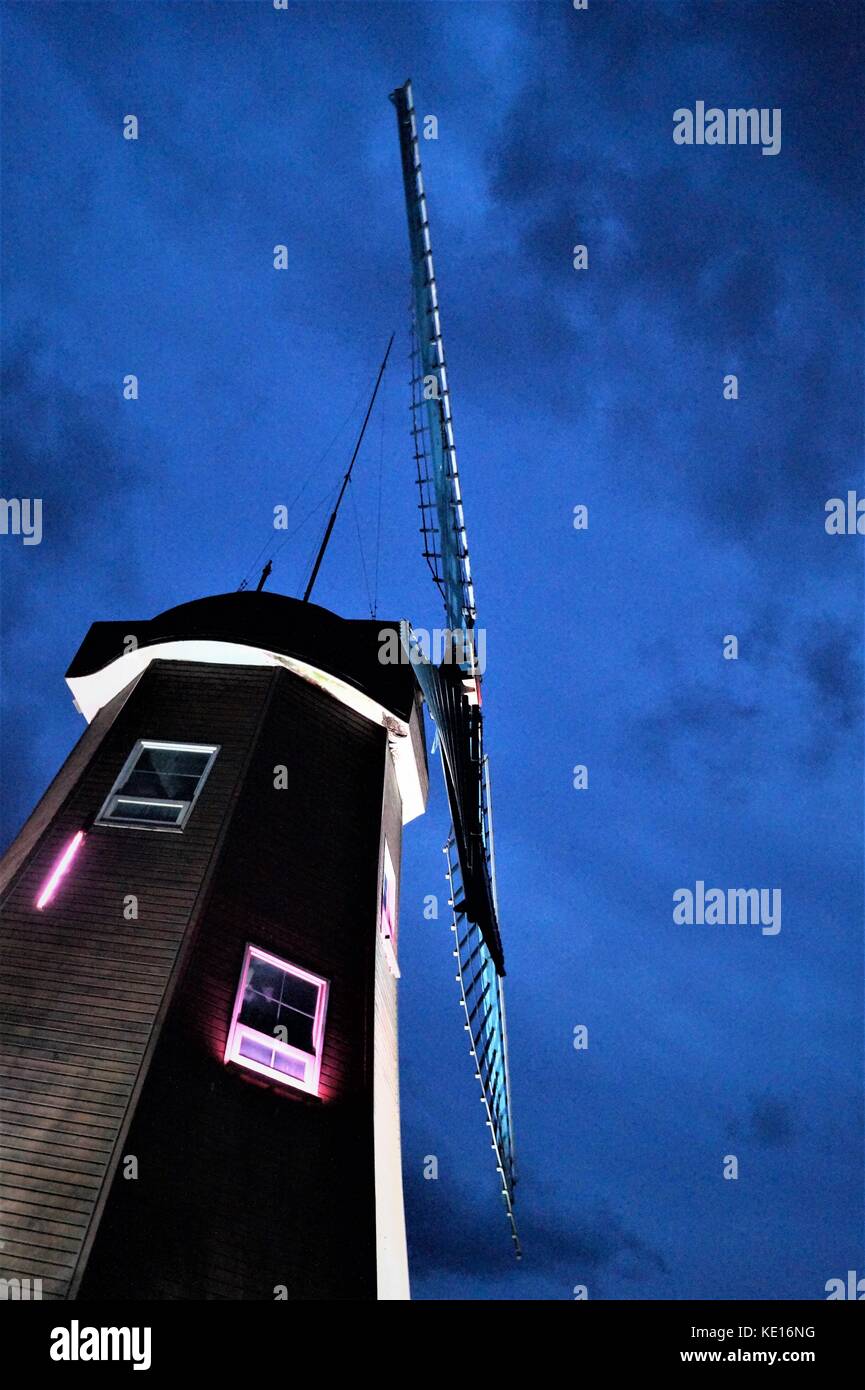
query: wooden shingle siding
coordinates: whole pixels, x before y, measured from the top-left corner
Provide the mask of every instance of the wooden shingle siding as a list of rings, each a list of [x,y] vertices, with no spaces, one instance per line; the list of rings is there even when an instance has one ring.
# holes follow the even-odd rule
[[[376,1298],[372,1109],[373,971],[382,808],[387,758],[387,733],[288,671],[279,671],[194,940],[166,1018],[124,1149],[139,1159],[139,1178],[133,1182],[116,1175],[81,1288],[82,1299],[135,1298],[273,1299],[279,1287],[292,1299]],[[319,1099],[224,1064],[223,1056],[245,949],[248,941],[326,978],[330,984]],[[276,766],[288,768],[288,788],[274,788]],[[398,865],[400,836],[396,831],[391,853]]]
[[[86,728],[61,769],[43,795],[19,833],[0,860],[0,903],[4,900],[7,888],[22,864],[27,858],[53,818],[60,810],[88,764],[96,755],[103,739],[137,684],[137,677],[103,708]]]
[[[133,686],[97,716],[6,857],[0,878],[5,890],[0,917],[0,1278],[42,1277],[44,1297],[65,1298],[98,1212],[142,1070],[182,943],[194,918],[239,790],[275,673],[261,668],[154,662]],[[71,836],[93,820],[138,738],[221,744],[221,750],[183,834],[93,826],[53,901],[40,913],[34,906],[41,887]],[[128,893],[138,896],[138,920],[125,921],[122,902]]]

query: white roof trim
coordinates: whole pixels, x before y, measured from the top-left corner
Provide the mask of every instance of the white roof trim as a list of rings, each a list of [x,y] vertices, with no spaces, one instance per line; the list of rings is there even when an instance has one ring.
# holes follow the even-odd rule
[[[401,797],[404,825],[423,813],[425,806],[423,786],[408,725],[377,702],[338,677],[295,658],[249,645],[212,640],[191,639],[159,643],[135,649],[121,655],[102,669],[89,675],[66,679],[78,708],[89,724],[98,711],[141,674],[153,659],[222,664],[280,666],[327,691],[336,699],[376,725],[386,727]]]

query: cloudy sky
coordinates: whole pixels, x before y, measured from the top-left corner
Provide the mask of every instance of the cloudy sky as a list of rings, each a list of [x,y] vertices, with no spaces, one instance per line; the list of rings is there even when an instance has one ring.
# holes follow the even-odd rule
[[[424,895],[439,893],[446,817],[437,764],[429,813],[408,832],[401,929],[404,1146],[413,1291],[417,1298],[571,1299],[576,1284],[598,1299],[821,1299],[826,1281],[862,1265],[863,540],[824,532],[825,501],[862,486],[862,7],[851,0],[591,0],[583,12],[564,0],[301,3],[23,3],[3,5],[3,495],[44,499],[42,544],[2,536],[3,845],[8,842],[81,731],[62,676],[91,620],[148,617],[179,602],[236,588],[272,538],[272,507],[287,504],[292,520],[270,587],[298,594],[386,342],[398,335],[382,398],[315,597],[346,616],[405,616],[421,627],[441,621],[437,597],[420,556],[408,413],[408,255],[395,122],[387,93],[411,75],[418,112],[438,117],[438,137],[422,147],[480,621],[487,631],[485,703],[493,768],[524,1262],[515,1265],[460,1022],[446,920],[423,920]],[[782,889],[782,930],[674,924],[672,894],[696,885]],[[695,106],[781,108],[782,150],[673,143],[673,111]],[[125,374],[139,376],[140,399],[122,400]],[[139,116],[139,140],[121,138],[125,114]],[[273,270],[274,244],[288,246],[288,270]],[[739,400],[724,400],[723,377],[738,375]],[[573,789],[574,765],[589,767],[589,788]],[[588,246],[588,270],[573,269],[574,245]],[[425,1156],[439,1157],[438,1181],[423,1179]],[[588,531],[571,525],[577,504],[589,507]],[[723,659],[725,636],[738,637],[739,660]],[[739,1178],[723,1179],[725,1155],[738,1157]],[[588,1050],[572,1047],[579,1024],[589,1028]]]

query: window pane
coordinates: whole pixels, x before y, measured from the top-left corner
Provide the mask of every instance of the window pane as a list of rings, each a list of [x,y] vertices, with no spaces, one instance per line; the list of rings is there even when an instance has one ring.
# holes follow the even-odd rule
[[[183,806],[131,801],[118,798],[105,818],[113,820],[130,820],[159,823],[176,824],[183,812]]]
[[[284,972],[281,998],[283,1003],[298,1011],[313,1017],[315,1013],[318,997],[318,987],[312,983],[288,972]]]
[[[252,955],[247,978],[247,987],[275,1001],[279,1001],[285,971],[278,966],[269,963]]]
[[[250,964],[240,1017],[241,1022],[263,1033],[274,1036],[274,1030],[279,1020],[278,1016],[280,992],[284,971],[253,956]]]
[[[253,991],[247,987],[239,1017],[242,1023],[258,1031],[274,1037],[274,1030],[278,1022],[278,1002],[268,999],[264,996]]]
[[[197,776],[174,775],[163,774],[135,769],[121,788],[122,793],[128,796],[146,798],[191,801],[195,793],[199,780]]]
[[[318,997],[317,986],[259,958],[252,957],[239,1018],[242,1023],[265,1034],[273,1036],[314,1056],[313,1026]]]
[[[134,768],[122,789],[127,795],[188,801],[192,799],[199,781],[210,759],[210,754],[205,751],[180,750],[157,748],[144,748],[140,753]]]
[[[277,1050],[274,1054],[274,1066],[276,1070],[300,1080],[304,1079],[306,1071],[306,1063],[300,1059],[281,1053]]]
[[[293,1046],[314,1056],[313,1037],[313,1020],[308,1016],[282,1006],[279,1011],[278,1024],[279,1031],[275,1036]]]
[[[144,748],[136,763],[136,770],[151,771],[168,775],[178,774],[199,777],[204,771],[212,755],[207,751],[201,751],[158,748]]]
[[[273,1049],[248,1037],[243,1037],[240,1044],[239,1051],[240,1055],[268,1066],[272,1065]]]

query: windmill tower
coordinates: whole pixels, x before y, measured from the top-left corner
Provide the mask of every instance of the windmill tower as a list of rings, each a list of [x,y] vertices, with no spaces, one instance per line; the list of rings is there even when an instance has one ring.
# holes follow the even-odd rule
[[[202,1299],[402,1298],[408,1295],[399,1134],[396,992],[401,828],[425,809],[427,772],[419,699],[410,667],[379,663],[381,622],[347,621],[309,603],[258,591],[225,595],[183,605],[146,622],[95,623],[66,676],[89,727],[2,862],[0,926],[4,1012],[0,1083],[4,1095],[0,1259],[6,1280],[41,1280],[42,1297]]]
[[[146,620],[94,623],[66,675],[88,729],[0,863],[0,1132],[0,1280],[10,1296],[61,1299],[396,1299],[409,1297],[401,1166],[397,1040],[398,914],[402,827],[425,810],[428,782],[421,699],[434,719],[452,822],[445,849],[460,1005],[515,1248],[514,1164],[488,762],[485,752],[475,606],[411,89],[408,83],[392,95],[397,109],[414,284],[414,430],[424,551],[446,611],[446,649],[435,659],[421,651],[406,623],[343,619],[307,601],[337,516],[334,510],[303,601],[260,590],[199,599]]]

